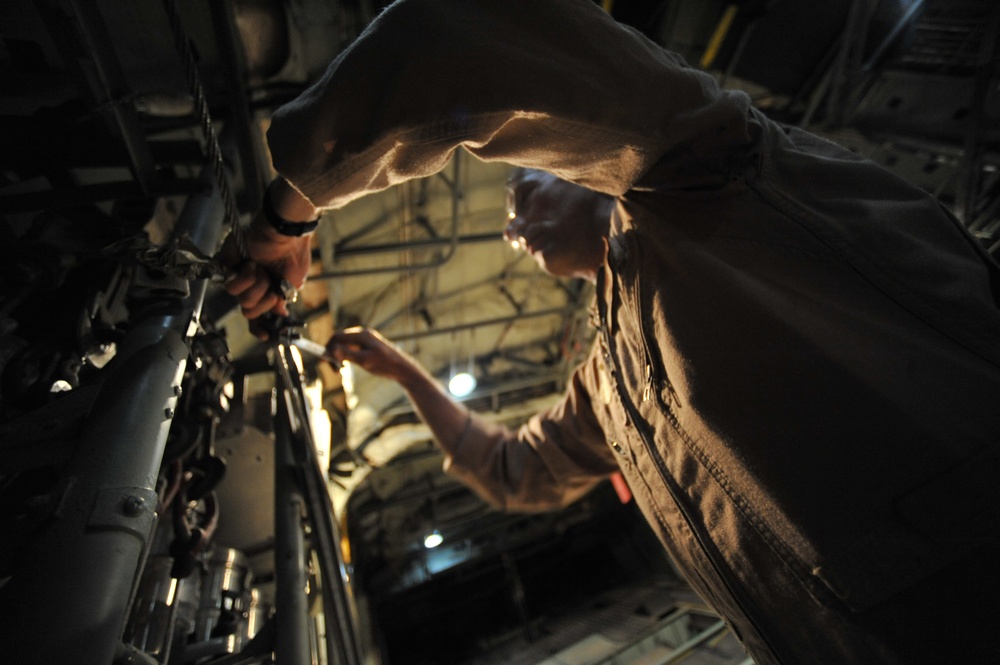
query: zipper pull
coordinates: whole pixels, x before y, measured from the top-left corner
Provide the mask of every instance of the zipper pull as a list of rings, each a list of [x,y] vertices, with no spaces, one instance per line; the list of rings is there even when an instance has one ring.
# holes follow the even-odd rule
[[[643,395],[642,399],[644,403],[649,400],[652,389],[652,368],[651,364],[646,364],[646,383],[645,387],[643,391]]]

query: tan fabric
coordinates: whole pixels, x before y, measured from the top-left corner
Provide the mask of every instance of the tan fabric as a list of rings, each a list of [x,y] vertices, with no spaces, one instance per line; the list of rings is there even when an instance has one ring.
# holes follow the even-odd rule
[[[589,491],[599,481],[618,469],[617,460],[606,442],[604,432],[594,413],[591,395],[598,395],[602,372],[597,346],[589,359],[575,372],[561,401],[543,413],[537,414],[515,432],[475,415],[460,440],[455,442],[439,442],[447,453],[445,469],[463,481],[496,507],[506,510],[529,511],[552,509],[567,505]]]
[[[451,471],[506,508],[535,509],[572,500],[617,463],[649,522],[695,588],[722,613],[758,663],[837,663],[987,662],[1000,653],[996,535],[1000,478],[1000,314],[996,306],[997,269],[932,198],[871,163],[805,132],[779,127],[751,108],[744,94],[720,91],[711,79],[615,23],[587,0],[410,0],[393,5],[308,94],[276,115],[269,134],[276,167],[318,205],[335,206],[406,178],[433,173],[460,144],[481,157],[540,167],[619,198],[598,291],[603,343],[577,375],[563,403],[515,433],[475,425],[460,442],[445,442]]]
[[[568,1],[504,0],[480,1],[400,2],[389,7],[354,45],[342,54],[314,87],[275,114],[268,136],[274,166],[317,206],[334,207],[399,182],[439,171],[460,144],[479,158],[541,168],[605,193],[621,195],[667,151],[684,152],[696,171],[704,159],[720,159],[724,145],[746,140],[741,128],[749,103],[743,94],[720,94],[711,77],[686,68],[678,59],[611,21],[593,3]]]

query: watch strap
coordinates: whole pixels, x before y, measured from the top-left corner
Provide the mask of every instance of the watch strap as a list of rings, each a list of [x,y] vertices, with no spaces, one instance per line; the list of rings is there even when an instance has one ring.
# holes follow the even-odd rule
[[[320,221],[319,217],[311,221],[299,222],[295,222],[284,219],[277,212],[274,208],[270,186],[265,191],[262,208],[264,217],[271,227],[275,229],[279,234],[292,237],[300,237],[315,231]]]

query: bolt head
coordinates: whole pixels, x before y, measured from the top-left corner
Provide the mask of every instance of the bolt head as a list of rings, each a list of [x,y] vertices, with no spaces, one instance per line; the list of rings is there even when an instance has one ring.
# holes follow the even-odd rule
[[[125,497],[122,506],[122,510],[123,514],[129,517],[139,517],[144,511],[146,502],[143,497],[133,495]]]

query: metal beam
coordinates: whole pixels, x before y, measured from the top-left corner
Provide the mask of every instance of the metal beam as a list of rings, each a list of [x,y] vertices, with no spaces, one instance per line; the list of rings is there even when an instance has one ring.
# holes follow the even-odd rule
[[[575,313],[581,308],[577,305],[556,308],[520,313],[508,316],[481,320],[455,325],[396,335],[390,335],[395,343],[446,334],[483,327],[514,322],[523,319],[535,318],[555,315],[566,316]]]
[[[454,239],[450,238],[431,238],[415,240],[406,242],[366,245],[353,247],[349,246],[336,251],[336,258],[340,259],[356,256],[367,256],[386,253],[398,253],[403,251],[431,249],[448,246],[453,243],[460,245],[499,241],[503,241],[503,234],[499,232],[463,235],[458,236]]]

